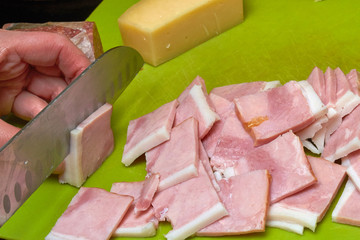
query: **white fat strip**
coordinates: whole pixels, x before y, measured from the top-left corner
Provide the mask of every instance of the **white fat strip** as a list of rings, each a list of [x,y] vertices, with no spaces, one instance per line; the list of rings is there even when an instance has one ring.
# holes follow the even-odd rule
[[[357,137],[356,137],[353,139],[344,146],[340,148],[338,148],[334,154],[326,157],[324,158],[332,162],[343,157],[347,156],[348,154],[357,150],[360,149],[360,139]]]
[[[223,175],[224,173],[224,177],[227,179],[231,177],[236,175],[235,172],[234,168],[233,167],[229,167],[225,169]]]
[[[359,96],[355,94],[351,91],[349,90],[339,99],[337,100],[336,105],[336,111],[340,113],[341,117],[343,117],[351,112],[356,106],[360,104],[360,96]]]
[[[193,177],[198,176],[198,170],[195,165],[191,165],[179,171],[164,179],[160,181],[158,187],[158,191],[161,191],[167,188],[182,182],[187,180]]]
[[[320,131],[325,123],[328,122],[328,119],[326,115],[325,115],[323,116],[322,116],[310,125],[304,129],[298,132],[296,132],[296,135],[302,140],[313,138],[318,131]]]
[[[274,81],[266,82],[264,88],[261,90],[264,91],[274,88],[281,86],[282,86],[279,80]]]
[[[356,189],[354,185],[350,179],[348,179],[342,194],[335,208],[332,213],[332,220],[333,222],[337,222],[337,218],[341,209],[346,203]]]
[[[266,222],[266,226],[271,227],[273,227],[285,230],[291,232],[293,232],[300,235],[303,235],[304,228],[305,227],[299,224],[283,221],[271,220],[267,220]]]
[[[320,154],[320,152],[316,146],[311,142],[308,140],[301,140],[302,143],[304,147],[308,149],[310,151],[315,154]]]
[[[206,98],[204,94],[200,85],[194,85],[189,92],[190,96],[191,95],[195,102],[199,111],[200,111],[202,117],[205,122],[206,127],[208,127],[212,126],[214,122],[220,119],[220,118],[217,113],[216,113],[212,110],[211,109],[206,100]]]
[[[136,227],[124,228],[120,228],[122,227],[117,228],[115,232],[113,233],[112,237],[151,237],[156,235],[156,228],[154,223],[152,222],[150,222],[146,224],[141,226]]]
[[[268,212],[268,216],[267,216],[269,220],[287,221],[292,222],[301,225],[310,229],[313,231],[315,231],[319,214],[302,209],[285,207],[281,206],[281,204],[275,203],[275,204],[271,205]]]
[[[347,169],[346,171],[351,180],[358,190],[359,192],[360,190],[360,177],[355,170],[351,164]]]
[[[228,215],[228,213],[222,203],[217,203],[208,210],[200,215],[192,221],[177,229],[173,230],[172,230],[167,234],[164,236],[169,240],[182,240],[188,237],[217,220],[227,215]]]
[[[309,106],[312,113],[316,119],[326,114],[327,112],[327,108],[322,102],[320,98],[316,93],[312,86],[305,80],[301,81],[298,82],[304,96],[307,100]]]
[[[124,166],[129,166],[132,162],[144,153],[149,150],[163,142],[169,139],[170,139],[170,135],[165,126],[163,126],[155,131],[155,132],[147,136],[135,146],[128,152],[124,155],[122,159],[122,163],[126,165]]]
[[[215,170],[214,175],[217,181],[221,180],[222,178],[223,180],[223,176],[221,172],[220,171],[216,171]]]
[[[317,132],[312,139],[313,144],[314,144],[320,153],[322,153],[324,149],[325,141],[326,130],[327,130],[325,126]]]
[[[51,231],[45,238],[45,240],[65,240],[63,239],[70,240],[87,240],[87,238],[77,236],[67,235]]]

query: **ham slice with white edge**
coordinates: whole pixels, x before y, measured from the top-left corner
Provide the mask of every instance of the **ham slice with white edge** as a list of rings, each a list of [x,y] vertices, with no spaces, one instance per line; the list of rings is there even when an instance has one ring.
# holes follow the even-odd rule
[[[337,193],[346,175],[345,168],[341,165],[330,162],[322,158],[308,156],[309,161],[317,179],[317,182],[311,186],[276,203],[271,205],[268,214],[268,220],[283,221],[298,224],[306,227],[314,231],[318,223],[322,220],[330,205]]]
[[[251,151],[245,156],[240,159],[233,168],[234,175],[239,175],[250,171],[267,169],[269,172],[272,178],[270,194],[270,202],[273,203],[277,202],[310,186],[316,182],[316,180],[299,138],[295,134],[290,131],[278,137],[269,143],[258,147]]]
[[[179,240],[187,238],[201,229],[228,214],[211,182],[208,175],[201,162],[199,164],[199,176],[176,185],[157,193],[152,203],[158,218],[161,222],[167,220],[171,222],[173,229],[164,236],[169,240]]]
[[[112,153],[114,146],[114,138],[111,126],[112,105],[107,103],[106,103],[89,116],[74,129],[70,133],[70,151],[68,155],[64,160],[64,161],[57,171],[60,171],[59,180],[62,183],[67,183],[77,187],[80,187],[90,175],[94,173],[108,156]]]
[[[147,151],[160,144],[166,141],[170,138],[170,132],[174,121],[176,110],[177,105],[178,107],[178,100],[173,101],[163,105],[154,111],[134,120],[130,121],[127,132],[127,138],[122,158],[122,162],[127,166],[131,164],[134,160],[143,154]]]
[[[358,191],[352,182],[350,178],[348,180],[343,191],[341,196],[335,208],[332,213],[332,221],[334,222],[351,225],[358,226],[360,226],[360,191]]]
[[[199,138],[202,139],[210,130],[216,121],[218,121],[220,118],[216,112],[212,103],[206,91],[205,87],[205,83],[200,84],[199,81],[203,80],[198,76],[190,85],[189,87],[185,89],[183,93],[178,97],[179,105],[177,108],[174,122],[174,126],[178,125],[185,120],[191,117],[195,118],[199,124]]]
[[[146,169],[148,173],[155,174],[160,174],[160,182],[158,188],[160,191],[179,183],[185,181],[198,175],[199,150],[198,127],[198,122],[193,118],[189,118],[172,129],[170,140],[165,142],[145,153],[146,159]]]
[[[103,240],[109,239],[129,208],[134,199],[131,196],[115,194],[99,188],[91,188],[81,187],[70,203],[65,211],[57,221],[50,233],[46,236],[45,240],[74,239]]]
[[[282,86],[254,94],[240,97],[234,100],[238,116],[245,127],[250,133],[254,140],[254,144],[258,146],[269,142],[278,136],[290,130],[295,132],[303,129],[325,114],[327,110],[309,83],[305,81],[298,82],[291,81]]]
[[[352,181],[356,188],[360,191],[360,150],[358,150],[356,151],[351,153],[342,159],[342,165],[346,167],[347,168],[346,170],[349,177]]]
[[[112,184],[111,192],[124,195],[128,195],[134,197],[134,201],[123,219],[118,226],[113,235],[113,237],[150,237],[156,235],[156,230],[158,225],[158,221],[155,217],[154,209],[151,205],[151,202],[156,191],[159,181],[159,175],[152,175],[143,181],[135,182],[117,182]],[[139,204],[142,207],[139,210]],[[145,199],[146,204],[143,204]]]
[[[219,195],[221,200],[224,204],[229,214],[217,221],[209,225],[197,232],[197,236],[219,236],[245,234],[255,232],[265,232],[265,220],[269,203],[270,177],[267,170],[259,170],[231,177],[228,179],[222,179],[219,181],[220,189]]]

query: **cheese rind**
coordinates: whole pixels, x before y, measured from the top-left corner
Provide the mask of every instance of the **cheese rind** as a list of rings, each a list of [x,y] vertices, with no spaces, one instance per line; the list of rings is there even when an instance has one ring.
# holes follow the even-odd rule
[[[243,21],[243,0],[184,0],[180,1],[172,0],[142,0],[128,9],[125,13],[120,16],[118,20],[119,27],[124,45],[132,47],[139,51],[146,63],[156,66],[173,58],[190,49],[227,30]]]

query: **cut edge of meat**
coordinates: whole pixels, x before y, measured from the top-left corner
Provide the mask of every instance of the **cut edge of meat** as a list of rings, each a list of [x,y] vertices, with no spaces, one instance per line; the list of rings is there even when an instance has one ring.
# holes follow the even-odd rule
[[[313,115],[316,119],[326,114],[327,112],[327,108],[322,102],[320,98],[317,94],[313,88],[310,83],[309,83],[305,80],[301,81],[298,82],[298,83],[302,92],[308,103],[310,109]]]
[[[349,90],[339,99],[337,100],[336,105],[336,111],[340,113],[341,117],[342,117],[350,113],[356,106],[360,104],[360,96],[359,96],[355,94],[351,91]]]
[[[122,157],[122,163],[126,165],[124,166],[128,166],[131,164],[140,156],[147,151],[160,144],[165,141],[169,140],[170,138],[170,134],[166,126],[163,126],[151,134],[146,137],[141,141],[140,141],[138,145],[133,148]],[[154,144],[154,140],[152,139],[157,139],[158,144],[156,145]]]
[[[311,141],[307,140],[301,140],[302,143],[304,147],[310,151],[315,154],[319,154],[321,153],[320,151],[315,144],[314,145]]]
[[[316,120],[310,125],[304,129],[297,132],[296,131],[296,135],[298,135],[301,140],[310,139],[308,138],[313,138],[318,131],[320,131],[325,123],[328,122],[328,118],[325,114],[324,116],[322,116]]]
[[[113,233],[112,237],[151,237],[156,235],[157,231],[157,229],[154,223],[155,222],[150,222],[146,224],[141,226],[128,228],[117,228],[115,232]]]
[[[352,182],[359,192],[360,190],[360,177],[354,168],[353,165],[349,165],[351,166],[348,166],[346,170],[347,174],[352,181]]]
[[[210,130],[211,126],[218,120],[220,119],[219,115],[211,109],[208,103],[204,94],[201,86],[199,85],[195,85],[190,89],[189,93],[195,101],[198,110],[199,110],[202,117],[205,123],[205,127],[209,130]],[[199,137],[200,139],[204,137],[207,133],[208,132],[205,132],[200,134]]]
[[[349,178],[342,193],[342,194],[334,209],[332,213],[332,221],[335,222],[345,224],[355,225],[354,221],[351,219],[346,218],[342,217],[339,216],[340,211],[347,201],[355,191],[357,191],[354,184],[353,183]],[[360,222],[356,224],[360,224]]]
[[[181,240],[186,238],[190,236],[199,230],[217,220],[227,215],[228,213],[222,203],[217,203],[207,211],[197,217],[197,218],[178,229],[169,231],[165,236],[168,240]]]
[[[336,160],[348,155],[348,154],[357,150],[360,149],[360,139],[357,137],[354,138],[348,142],[348,144],[344,146],[337,149],[336,150],[332,155],[326,156],[321,156],[324,158],[332,162],[336,162],[334,161]]]
[[[171,176],[164,179],[160,180],[158,187],[158,191],[161,191],[165,189],[175,185],[179,183],[183,182],[193,177],[199,176],[198,175],[198,168],[193,164],[171,175]]]
[[[314,232],[317,225],[317,219],[318,219],[320,215],[316,213],[308,211],[302,209],[285,207],[281,206],[281,204],[274,204],[270,206],[268,213],[268,219],[271,220],[283,221],[292,222],[301,225],[310,229]]]
[[[278,80],[273,80],[275,81],[266,82],[262,91],[267,91],[267,90],[281,86],[282,86],[281,82]]]
[[[290,222],[283,221],[277,220],[268,220],[267,219],[266,226],[271,227],[282,229],[287,231],[295,233],[301,235],[303,235],[304,227],[303,225],[298,224]]]

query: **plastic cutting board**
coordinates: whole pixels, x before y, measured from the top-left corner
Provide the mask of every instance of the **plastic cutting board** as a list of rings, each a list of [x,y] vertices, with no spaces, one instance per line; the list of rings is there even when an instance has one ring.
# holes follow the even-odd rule
[[[95,174],[88,179],[84,186],[110,189],[112,183],[118,181],[139,181],[144,179],[146,173],[144,157],[141,157],[129,167],[124,167],[121,160],[129,120],[139,117],[176,98],[198,74],[205,79],[208,91],[218,86],[249,81],[268,81],[279,80],[284,83],[290,80],[302,80],[307,78],[314,67],[317,66],[324,70],[329,66],[333,68],[339,67],[346,73],[355,68],[360,70],[360,2],[356,0],[326,0],[322,1],[306,0],[275,0],[271,1],[261,0],[244,0],[245,19],[243,23],[187,52],[178,57],[155,68],[147,64],[114,105],[112,124],[115,135],[115,150]],[[0,230],[0,238],[11,239],[44,239],[78,190],[74,187],[59,184],[56,177],[50,177],[30,198]],[[274,228],[267,228],[266,232],[233,237],[224,237],[216,239],[299,239],[303,240],[358,239],[360,235],[360,228],[331,222],[331,213],[340,195],[339,193],[322,222],[318,224],[315,234],[306,228],[302,237],[298,235]],[[120,33],[117,26],[117,18],[137,0],[104,0],[87,19],[96,22],[105,50],[122,44]],[[163,235],[171,229],[170,224],[161,222],[157,236],[148,239],[164,239]],[[192,239],[214,239],[214,238],[197,237]]]

